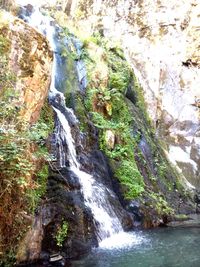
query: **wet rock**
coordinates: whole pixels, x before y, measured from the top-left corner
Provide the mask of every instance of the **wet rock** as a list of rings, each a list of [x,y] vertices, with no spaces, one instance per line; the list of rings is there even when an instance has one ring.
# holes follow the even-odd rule
[[[73,2],[63,0],[63,11],[65,7],[69,15],[76,18],[76,23],[79,28],[90,33],[98,30],[103,32],[104,36],[116,41],[120,42],[125,51],[126,58],[130,63],[143,88],[145,101],[147,105],[148,112],[153,122],[159,137],[166,145],[166,152],[170,160],[177,165],[178,169],[189,182],[191,185],[200,188],[199,177],[199,142],[199,102],[200,97],[198,86],[200,82],[200,68],[198,34],[199,1],[195,0],[184,0],[180,2],[175,2],[171,0],[167,3],[163,0],[153,4],[151,0],[145,1],[127,1],[125,6],[121,1],[113,1],[112,4],[105,1],[99,1],[97,6],[94,1],[87,1],[87,4],[83,6],[80,0]],[[134,88],[130,87],[127,92],[127,96],[134,104],[137,97],[134,93]],[[76,16],[76,10],[80,10],[84,14],[81,18]],[[187,182],[185,187],[191,187]],[[182,150],[176,150],[177,147]],[[180,158],[180,151],[182,155]]]
[[[63,168],[59,171],[61,172],[57,174],[56,173],[49,177],[49,183],[52,180],[56,181],[56,183],[62,183],[69,187],[72,190],[76,190],[74,189],[80,190],[80,184],[78,178],[70,169],[66,167],[67,168]]]
[[[131,213],[133,214],[134,218],[134,222],[136,222],[140,223],[142,221],[143,217],[143,215],[140,210],[140,202],[135,200],[136,201],[130,201],[130,202],[127,207],[127,210]]]
[[[43,231],[42,220],[40,216],[36,216],[32,226],[31,229],[28,230],[25,237],[18,247],[18,251],[16,257],[18,263],[28,262],[32,262],[39,259],[40,257],[41,249],[42,245],[42,241],[44,232]]]
[[[196,204],[197,203],[198,206],[200,203],[200,192],[198,191],[197,190],[194,196],[194,200]]]
[[[174,221],[168,223],[167,226],[172,227],[199,227],[200,225],[200,216],[196,214],[189,214],[186,218],[182,220],[178,220]]]

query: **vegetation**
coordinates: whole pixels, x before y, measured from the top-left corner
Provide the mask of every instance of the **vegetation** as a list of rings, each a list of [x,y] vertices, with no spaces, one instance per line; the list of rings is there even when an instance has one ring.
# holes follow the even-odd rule
[[[83,45],[82,58],[85,62],[87,67],[89,84],[86,92],[85,105],[91,116],[92,121],[99,130],[99,143],[100,147],[108,157],[114,174],[119,181],[125,198],[130,199],[139,198],[141,201],[146,198],[150,199],[150,203],[160,216],[173,214],[173,210],[168,204],[164,195],[160,193],[160,186],[167,191],[175,190],[173,186],[177,177],[167,161],[156,143],[155,133],[148,115],[141,87],[124,58],[123,51],[116,45],[114,45],[98,33],[83,40]],[[139,145],[142,135],[145,139],[151,152],[151,158],[146,159]],[[131,103],[126,97],[127,91],[131,88],[134,95],[134,103]],[[114,140],[112,145],[109,140],[107,140],[107,131],[111,131]],[[152,167],[148,166],[152,163]]]
[[[153,192],[152,191],[149,195],[155,205],[157,211],[159,215],[168,215],[168,216],[173,214],[174,212],[174,210],[170,207],[169,206],[167,202],[161,194]]]
[[[69,227],[67,222],[65,220],[64,222],[63,220],[62,225],[60,225],[57,231],[57,233],[55,237],[56,241],[56,244],[60,247],[64,246],[63,245],[63,243],[67,236],[68,230]]]
[[[44,148],[45,140],[52,129],[51,119],[48,117],[52,115],[46,102],[40,120],[35,124],[31,126],[28,122],[24,122],[20,115],[23,105],[19,105],[19,96],[15,88],[16,77],[10,70],[8,63],[9,60],[10,42],[7,38],[7,29],[5,25],[0,31],[0,97],[1,101],[0,118],[0,167],[1,171],[0,176],[0,266],[6,266],[5,258],[12,260],[15,250],[19,240],[23,235],[31,221],[31,214],[35,209],[45,191],[46,180],[48,173],[48,163],[49,157],[47,149]]]
[[[134,152],[136,140],[131,134],[131,124],[133,120],[126,101],[125,95],[129,85],[132,81],[132,74],[130,69],[123,56],[121,49],[111,46],[109,42],[98,34],[93,34],[95,35],[83,41],[84,48],[83,51],[83,57],[87,66],[89,84],[87,90],[87,97],[85,103],[88,110],[92,116],[92,120],[99,131],[100,147],[106,154],[110,160],[110,162],[113,167],[114,173],[122,185],[125,197],[131,199],[139,196],[144,190],[144,184],[142,176],[139,171],[135,159]],[[114,146],[110,147],[106,138],[106,133],[109,129],[113,134],[115,139]]]

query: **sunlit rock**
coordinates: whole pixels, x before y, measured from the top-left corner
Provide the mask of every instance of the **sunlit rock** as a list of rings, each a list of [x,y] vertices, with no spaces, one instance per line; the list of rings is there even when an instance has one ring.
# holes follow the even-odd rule
[[[20,20],[11,16],[7,16],[7,21],[8,25],[6,26],[8,29],[6,38],[11,41],[10,47],[9,60],[10,69],[12,70],[13,74],[16,78],[15,90],[18,97],[18,103],[15,104],[22,108],[21,109],[21,116],[24,121],[33,123],[37,121],[39,115],[48,91],[50,80],[50,75],[52,58],[52,54],[49,48],[48,43],[42,35]]]
[[[178,165],[185,177],[194,185],[199,188],[200,187],[199,170],[200,155],[199,148],[199,106],[200,92],[199,88],[200,80],[200,74],[199,61],[200,57],[199,40],[199,23],[200,5],[199,1],[194,0],[168,1],[163,0],[153,3],[149,0],[145,1],[80,1],[72,1],[64,1],[66,14],[70,15],[70,19],[74,18],[75,24],[83,31],[92,32],[96,30],[103,31],[104,35],[115,41],[120,41],[126,53],[126,57],[132,66],[143,88],[149,114],[152,119],[158,135],[166,144],[169,158]],[[171,145],[181,149],[188,159],[187,163],[180,158],[177,153],[172,153]]]
[[[106,144],[109,149],[113,149],[115,144],[115,133],[114,135],[113,131],[109,130],[107,130],[105,134],[105,138]]]

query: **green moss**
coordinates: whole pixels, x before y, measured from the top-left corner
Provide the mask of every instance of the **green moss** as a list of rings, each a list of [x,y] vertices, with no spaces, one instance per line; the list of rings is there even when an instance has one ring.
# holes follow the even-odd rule
[[[11,46],[11,42],[8,38],[7,36],[8,32],[8,26],[7,26],[3,25],[5,26],[0,27],[0,97],[6,94],[8,94],[8,90],[10,92],[13,90],[16,79],[15,75],[11,72],[8,66],[9,54]]]
[[[87,97],[85,103],[88,110],[92,115],[92,120],[95,125],[99,129],[100,149],[103,150],[108,157],[113,168],[114,174],[121,184],[123,188],[124,196],[129,199],[132,199],[140,195],[144,190],[144,184],[142,176],[138,170],[134,155],[135,144],[136,140],[131,134],[131,124],[133,120],[125,98],[125,94],[129,85],[132,80],[131,70],[124,58],[120,49],[111,47],[107,40],[97,36],[85,41],[85,48],[86,50],[88,45],[88,53],[84,53],[86,58],[90,53],[90,47],[89,42],[94,42],[95,45],[99,45],[103,49],[101,57],[89,58],[85,59],[87,65],[89,85],[87,89]],[[97,75],[95,76],[93,72],[96,68],[97,73],[101,72],[101,69],[98,70],[98,65],[105,65],[108,69],[108,80],[103,82]],[[113,149],[109,148],[106,142],[105,136],[107,130],[112,130],[115,136],[116,141]]]
[[[20,45],[23,50],[23,53],[19,62],[20,68],[22,71],[22,77],[33,76],[34,70],[34,61],[31,57],[30,59],[31,51],[31,43],[27,42],[27,37],[23,33],[19,33],[20,41],[21,42]]]
[[[115,49],[110,49],[112,50],[108,51],[107,57],[109,68],[109,88],[114,88],[118,90],[120,92],[124,94],[125,94],[128,87],[132,79],[132,74],[129,66],[124,58],[124,57],[118,55],[118,51],[117,53]]]
[[[191,218],[187,215],[183,214],[176,214],[175,216],[174,214],[174,219],[178,221],[181,221],[188,220]]]
[[[147,112],[147,106],[145,102],[143,89],[142,88],[137,79],[135,75],[133,73],[133,91],[135,92],[136,96],[136,105],[142,113],[142,115],[147,124],[149,124],[150,127],[149,130],[150,131],[154,132],[154,128],[152,126],[151,120]]]
[[[123,159],[119,167],[118,169],[117,167],[115,174],[118,178],[120,182],[124,187],[125,185],[125,197],[128,199],[133,199],[139,196],[144,190],[144,184],[143,179],[134,161],[127,160]]]
[[[7,251],[6,252],[3,257],[0,257],[0,266],[5,267],[13,267],[15,263],[16,259],[15,258],[15,251],[12,249]]]

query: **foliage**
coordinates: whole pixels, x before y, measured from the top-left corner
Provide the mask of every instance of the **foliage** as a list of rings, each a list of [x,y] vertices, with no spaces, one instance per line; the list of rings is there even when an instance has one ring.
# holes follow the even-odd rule
[[[132,77],[130,69],[124,58],[120,49],[109,46],[109,42],[97,34],[84,41],[84,47],[87,51],[86,55],[90,57],[90,47],[89,43],[93,42],[96,45],[101,46],[101,53],[92,58],[87,58],[85,60],[89,74],[88,75],[89,85],[87,91],[86,106],[92,115],[92,120],[96,127],[99,129],[100,147],[106,154],[110,160],[111,164],[115,166],[113,172],[123,186],[124,190],[124,194],[126,198],[132,199],[140,195],[144,190],[144,184],[143,179],[136,165],[134,154],[134,149],[136,140],[132,137],[130,132],[132,119],[126,100],[124,96],[131,81],[132,81]],[[115,135],[115,144],[113,150],[107,146],[105,135],[107,130],[111,130]],[[102,66],[108,69],[107,79],[102,80],[101,75],[100,76]],[[97,66],[101,66],[100,70]]]
[[[152,191],[149,195],[156,207],[158,214],[167,215],[171,215],[175,212],[174,211],[171,207],[170,208],[167,202],[161,194],[153,192]]]
[[[9,260],[9,258],[13,258],[14,252],[20,239],[30,223],[28,219],[30,211],[34,211],[40,198],[45,193],[45,187],[48,170],[46,163],[49,158],[47,150],[44,147],[45,140],[52,128],[49,117],[51,114],[48,108],[44,108],[40,119],[36,124],[32,125],[23,121],[20,115],[23,106],[19,104],[19,95],[15,89],[16,76],[10,70],[8,62],[8,58],[10,49],[10,41],[6,38],[7,30],[4,26],[0,31],[0,90],[1,107],[0,112],[0,167],[1,171],[0,176],[0,249],[0,255],[3,256],[0,261],[1,266],[6,266],[5,257]],[[11,251],[13,250],[12,257],[9,257]]]
[[[57,233],[55,237],[56,241],[56,244],[60,247],[62,247],[63,243],[67,236],[69,226],[67,222],[65,220],[64,222],[63,220],[62,225],[60,225],[57,231]]]
[[[42,168],[37,174],[37,179],[35,182],[35,187],[34,189],[30,188],[27,189],[27,195],[29,206],[29,210],[33,213],[34,213],[41,199],[45,194],[46,192],[46,188],[48,173],[48,166],[46,163]]]
[[[45,162],[48,155],[47,151],[44,150],[37,155],[37,161],[35,161],[34,156],[38,149],[38,145],[43,146],[44,139],[47,137],[46,126],[44,128],[44,123],[39,122],[31,127],[27,124],[21,121],[17,113],[21,110],[12,104],[16,99],[14,92],[12,96],[12,101],[9,101],[10,95],[7,101],[3,98],[0,114],[0,165],[1,170],[0,177],[0,193],[1,199],[0,203],[1,217],[1,222],[0,227],[3,234],[2,239],[0,243],[10,247],[15,246],[15,240],[19,237],[20,233],[19,229],[27,221],[23,219],[23,213],[29,212],[29,210],[34,211],[40,198],[46,189],[44,189],[48,172],[47,165],[40,170],[40,164]],[[36,177],[37,179],[33,181],[32,177]]]
[[[141,111],[144,118],[149,125],[150,127],[150,131],[153,131],[153,129],[150,117],[149,116],[147,110],[147,108],[144,98],[143,90],[142,90],[140,85],[138,81],[134,75],[133,74],[133,78],[134,90],[136,93],[137,98],[136,105],[140,110]]]
[[[128,199],[132,199],[139,196],[144,190],[144,183],[141,175],[134,161],[127,160],[123,160],[120,166],[116,171],[116,176],[119,177],[120,183],[125,186],[129,190],[127,191],[126,192],[125,197]]]

